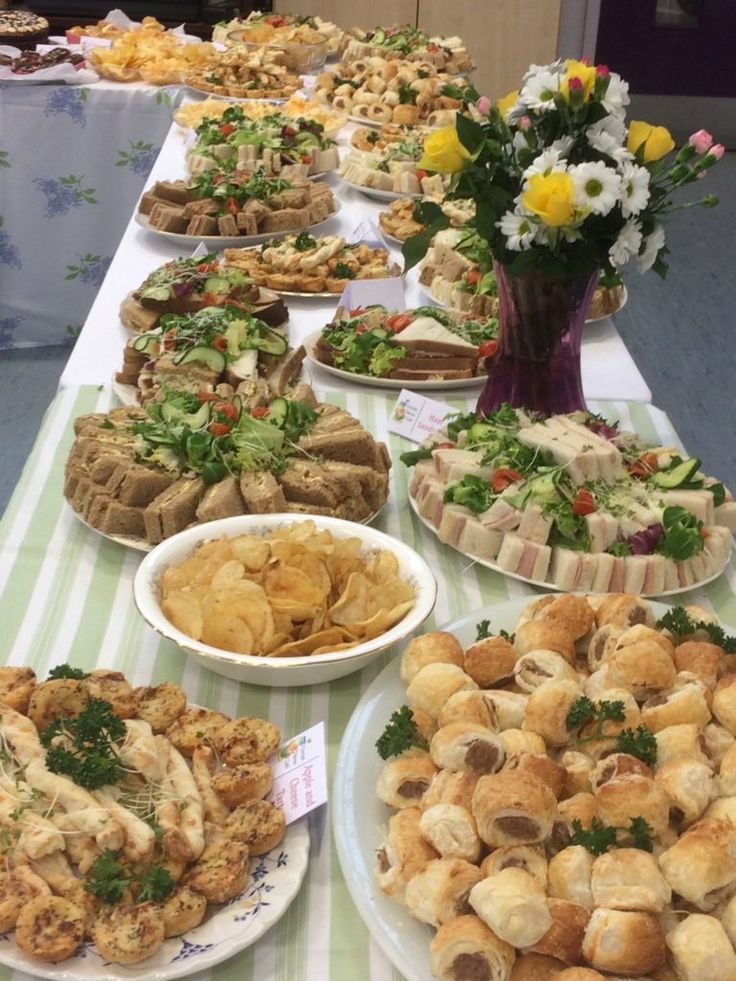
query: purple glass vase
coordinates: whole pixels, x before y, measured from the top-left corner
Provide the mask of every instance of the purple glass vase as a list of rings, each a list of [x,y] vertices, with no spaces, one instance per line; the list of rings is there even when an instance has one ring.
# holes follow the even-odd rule
[[[599,275],[598,271],[579,278],[561,279],[536,268],[512,276],[504,265],[494,263],[499,295],[499,341],[497,351],[488,364],[489,378],[477,404],[477,411],[487,414],[507,403],[548,415],[586,409],[582,388],[580,357],[583,325]]]

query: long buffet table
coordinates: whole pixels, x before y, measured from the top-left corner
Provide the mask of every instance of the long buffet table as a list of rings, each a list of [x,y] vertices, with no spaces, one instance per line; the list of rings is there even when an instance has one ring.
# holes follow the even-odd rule
[[[288,736],[323,720],[326,724],[330,786],[345,725],[364,690],[396,650],[384,655],[362,671],[332,683],[290,690],[237,685],[198,667],[176,647],[146,627],[134,607],[131,586],[141,555],[109,542],[81,524],[62,499],[63,466],[72,437],[72,421],[79,414],[108,408],[116,402],[109,388],[87,385],[66,387],[56,397],[45,418],[39,437],[0,528],[0,621],[3,625],[5,663],[32,665],[39,674],[68,659],[88,670],[100,665],[122,670],[135,686],[173,680],[183,686],[191,701],[233,714],[251,714],[269,717],[280,725]],[[199,977],[236,981],[396,981],[401,977],[371,939],[346,890],[331,832],[332,814],[325,807],[310,817],[311,853],[305,884],[284,917],[256,945]],[[406,470],[398,461],[392,470],[390,501],[374,524],[414,547],[431,565],[439,584],[437,605],[426,630],[489,603],[530,594],[531,588],[480,566],[437,541],[406,507]],[[319,389],[321,396],[344,406],[388,444],[394,461],[409,444],[386,430],[392,399],[364,388]],[[663,412],[645,403],[592,402],[590,407],[631,427],[649,439],[668,444],[678,440]],[[711,606],[727,622],[736,623],[736,565],[733,561],[726,573],[706,589],[685,593],[677,600]],[[9,981],[12,972],[0,966],[0,981]],[[466,400],[452,400],[457,408],[465,408]],[[196,974],[196,956],[190,964]]]
[[[181,247],[152,232],[144,230],[131,218],[60,381],[62,387],[85,384],[108,384],[120,364],[127,333],[117,319],[117,310],[123,297],[139,285],[150,271],[169,259],[182,253]],[[584,392],[587,398],[616,398],[635,401],[651,401],[651,393],[610,318],[585,327],[582,362]],[[326,233],[348,235],[369,218],[378,227],[378,214],[386,206],[342,184],[337,177],[330,177],[332,186],[342,204],[341,212],[323,228]],[[289,298],[291,343],[298,343],[328,322],[336,305],[334,300]],[[155,180],[169,180],[184,176],[185,130],[173,123],[145,186],[151,186]],[[417,284],[416,272],[412,271],[407,278],[407,307],[426,302]],[[346,145],[354,128],[351,124],[341,131],[340,142]],[[388,241],[396,261],[401,261],[400,251]],[[316,368],[319,377],[326,379],[325,373]]]

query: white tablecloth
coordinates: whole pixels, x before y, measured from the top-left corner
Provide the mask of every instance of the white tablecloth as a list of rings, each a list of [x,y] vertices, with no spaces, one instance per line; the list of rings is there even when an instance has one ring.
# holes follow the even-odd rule
[[[184,251],[182,247],[140,227],[131,219],[60,381],[62,387],[89,384],[108,384],[122,361],[122,352],[128,333],[119,322],[117,311],[126,294],[137,287],[152,269]],[[585,327],[582,360],[583,386],[586,399],[616,399],[651,402],[651,393],[610,318]],[[336,177],[330,177],[331,185],[342,203],[341,212],[323,228],[327,233],[348,234],[367,218],[377,223],[377,216],[386,206],[346,186]],[[336,305],[334,299],[289,299],[291,341],[294,345],[329,322]],[[151,186],[155,180],[170,180],[185,176],[184,158],[185,132],[174,123],[145,186]],[[407,306],[418,305],[427,301],[417,285],[416,274],[413,270],[407,277],[406,294]],[[341,133],[341,142],[348,142],[352,127],[346,127]],[[313,369],[323,383],[327,381],[324,371]],[[391,246],[397,262],[401,261],[399,249]]]
[[[179,86],[168,88],[100,81],[91,85],[27,85],[11,82],[0,84],[0,348],[68,343],[78,334],[108,268],[127,221],[159,151],[170,123],[170,109],[180,101],[184,90]]]

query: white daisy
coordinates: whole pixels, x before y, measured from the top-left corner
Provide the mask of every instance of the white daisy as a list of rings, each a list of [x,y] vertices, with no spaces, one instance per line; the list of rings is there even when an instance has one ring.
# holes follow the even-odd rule
[[[637,254],[642,240],[641,228],[638,222],[629,219],[621,230],[616,241],[609,250],[609,258],[614,266],[619,267],[625,264],[633,255]]]
[[[529,150],[530,146],[525,133],[518,129],[514,134],[512,139],[513,147],[517,153],[521,150]]]
[[[623,117],[625,112],[624,107],[630,103],[629,93],[629,85],[616,73],[612,72],[606,94],[602,100],[602,104],[607,111],[617,116]]]
[[[546,149],[534,159],[530,165],[523,173],[523,178],[524,182],[528,181],[533,174],[540,174],[547,175],[553,172],[560,172],[565,171],[566,167],[565,161],[561,159],[561,154],[558,149],[550,147]]]
[[[537,229],[535,224],[526,216],[509,211],[505,213],[501,220],[496,225],[507,238],[507,249],[515,251],[521,251],[529,247],[534,239]]]
[[[574,191],[573,196],[574,204],[591,212],[603,215],[608,214],[620,198],[621,192],[621,178],[613,169],[599,161],[584,163],[570,168],[569,172],[572,178]]]
[[[635,164],[625,163],[622,170],[622,199],[621,203],[623,216],[627,218],[637,214],[645,207],[650,197],[650,176],[648,171],[644,168]]]
[[[553,97],[559,91],[560,83],[560,75],[547,70],[542,70],[536,74],[532,75],[524,84],[520,91],[518,102],[527,108],[540,109],[554,109]]]
[[[554,141],[549,145],[549,149],[558,151],[561,157],[566,158],[574,144],[574,139],[570,136],[563,136]]]
[[[640,272],[645,272],[649,270],[656,260],[658,254],[665,244],[665,233],[663,227],[657,223],[652,231],[644,240],[643,247],[638,257],[638,267]]]

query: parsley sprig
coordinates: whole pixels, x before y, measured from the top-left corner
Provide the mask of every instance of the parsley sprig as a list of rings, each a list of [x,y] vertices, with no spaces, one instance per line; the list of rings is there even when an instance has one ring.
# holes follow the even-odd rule
[[[566,720],[568,730],[579,729],[589,723],[595,723],[593,734],[577,739],[577,745],[605,738],[604,725],[606,721],[625,722],[625,707],[622,701],[603,701],[596,703],[585,696],[580,696],[570,707]],[[652,732],[643,725],[639,725],[636,729],[626,728],[615,736],[616,744],[616,751],[634,756],[649,765],[655,765],[657,757],[657,742]]]
[[[503,629],[494,634],[490,627],[491,620],[486,619],[476,623],[476,642],[494,636],[499,636],[513,644],[516,634],[510,633]]]
[[[604,824],[597,818],[592,819],[590,828],[585,829],[579,819],[573,819],[572,824],[572,832],[570,838],[570,845],[581,845],[592,854],[596,856],[604,854],[610,847],[619,846],[618,838],[619,832],[627,832],[632,838],[631,846],[649,852],[653,850],[652,836],[653,830],[643,817],[632,817],[627,828],[621,828]]]
[[[135,877],[129,868],[119,862],[115,852],[109,849],[101,854],[92,865],[89,876],[85,881],[85,889],[104,902],[110,904],[120,903],[129,885],[136,882],[138,886],[137,900],[141,902],[163,902],[173,891],[176,884],[168,870],[162,866],[151,865],[142,875]]]
[[[708,635],[710,642],[720,647],[728,654],[736,653],[736,637],[728,636],[720,625],[701,620],[697,621],[693,620],[682,606],[675,606],[658,620],[656,625],[657,629],[668,629],[675,639],[677,644],[685,638],[699,631],[703,631]]]
[[[385,760],[392,756],[397,756],[411,748],[428,749],[428,744],[420,736],[410,708],[405,705],[393,712],[384,731],[375,744],[380,757]]]
[[[88,677],[88,673],[79,668],[75,668],[68,664],[62,663],[51,669],[47,680],[66,679],[82,680]]]
[[[119,782],[125,772],[118,755],[116,743],[124,738],[127,732],[124,723],[114,713],[110,703],[102,699],[92,699],[79,715],[70,719],[55,719],[41,734],[41,742],[47,748],[46,765],[53,773],[67,775],[77,784],[88,789],[95,789]]]

